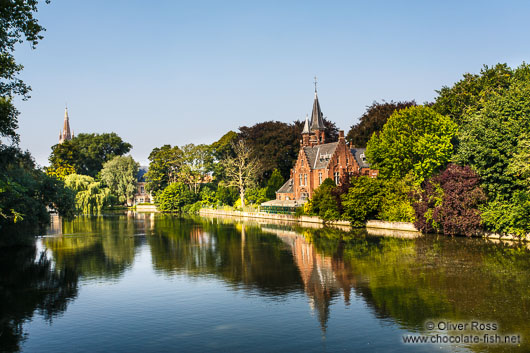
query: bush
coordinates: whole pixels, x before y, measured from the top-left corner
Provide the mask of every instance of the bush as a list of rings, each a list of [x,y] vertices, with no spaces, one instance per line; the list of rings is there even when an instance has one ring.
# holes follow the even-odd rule
[[[194,202],[194,195],[190,192],[188,187],[182,183],[178,182],[177,183],[173,183],[166,187],[163,191],[159,193],[156,199],[157,204],[160,211],[165,212],[181,212],[183,207]]]
[[[411,194],[414,188],[413,183],[413,176],[410,174],[402,180],[387,180],[382,182],[381,197],[381,202],[380,209],[377,215],[378,219],[386,221],[399,222],[413,222],[415,219],[414,209],[412,205]]]
[[[481,213],[479,209],[481,205],[486,199],[485,195],[479,184],[480,180],[479,176],[468,166],[462,167],[451,163],[443,172],[425,182],[423,191],[417,195],[417,201],[414,205],[416,218],[415,227],[424,233],[439,232],[448,235],[464,235],[469,236],[477,234],[481,231]]]
[[[381,206],[381,201],[382,181],[379,179],[372,178],[365,176],[351,178],[351,186],[346,194],[342,195],[342,203],[344,210],[342,218],[351,222],[352,226],[357,227],[361,227],[365,225],[366,221],[370,218],[375,218]]]
[[[328,178],[323,181],[323,182],[314,192],[312,197],[311,202],[308,206],[311,207],[307,210],[311,213],[309,214],[315,215],[319,217],[324,220],[335,220],[340,219],[340,206],[339,208],[340,199],[334,193],[336,186],[335,182],[332,179]]]

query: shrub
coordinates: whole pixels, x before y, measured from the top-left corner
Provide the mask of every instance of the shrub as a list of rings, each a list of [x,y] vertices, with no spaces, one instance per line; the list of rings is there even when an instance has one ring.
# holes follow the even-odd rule
[[[342,218],[351,222],[352,226],[357,227],[363,227],[368,219],[376,216],[381,204],[381,197],[382,181],[379,179],[372,178],[365,176],[351,178],[351,186],[346,194],[341,195],[344,211]]]

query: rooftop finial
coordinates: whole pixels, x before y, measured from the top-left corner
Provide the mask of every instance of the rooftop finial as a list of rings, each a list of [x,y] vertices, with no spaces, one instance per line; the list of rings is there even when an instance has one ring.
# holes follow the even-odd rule
[[[317,78],[318,77],[314,76],[314,80],[315,90],[315,95],[317,92]]]

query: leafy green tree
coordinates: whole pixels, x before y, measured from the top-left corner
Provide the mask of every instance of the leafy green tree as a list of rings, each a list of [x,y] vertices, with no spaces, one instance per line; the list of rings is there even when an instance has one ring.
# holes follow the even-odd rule
[[[368,144],[366,153],[369,160],[372,164],[372,168],[379,169],[379,175],[384,178],[404,178],[411,170],[418,184],[445,166],[451,158],[453,151],[452,140],[457,130],[456,124],[449,118],[435,112],[432,108],[420,106],[398,110],[389,118],[382,131],[373,135]]]
[[[133,145],[123,141],[116,133],[91,134],[81,133],[74,138],[61,144],[53,145],[52,152],[49,158],[50,164],[50,169],[55,170],[69,166],[73,166],[77,174],[81,174],[95,177],[103,167],[103,164],[116,156],[120,156],[129,152]]]
[[[112,194],[117,196],[119,203],[123,204],[126,203],[131,204],[136,192],[136,188],[137,176],[139,168],[139,164],[130,156],[117,156],[105,163],[101,172],[101,179],[110,189]]]
[[[347,134],[346,139],[350,142],[359,147],[365,147],[372,135],[377,132],[381,131],[390,116],[396,111],[412,106],[416,106],[416,102],[412,101],[394,102],[395,101],[387,102],[384,101],[381,103],[373,101],[372,105],[368,106],[366,112],[360,117],[359,122],[351,127]]]
[[[237,189],[234,187],[226,187],[222,185],[218,185],[217,189],[215,193],[215,199],[217,204],[222,205],[226,205],[233,206],[235,202],[238,198],[239,197]]]
[[[15,0],[13,1],[2,1],[0,5],[0,20],[2,24],[0,27],[0,137],[8,137],[17,144],[19,138],[16,130],[18,127],[18,112],[12,103],[12,97],[19,95],[24,99],[29,98],[30,87],[17,77],[24,67],[16,62],[14,56],[14,52],[17,44],[25,41],[30,44],[31,48],[35,49],[39,41],[43,39],[41,32],[45,30],[38,22],[34,16],[37,11],[38,0]]]
[[[314,192],[310,201],[310,205],[308,208],[309,213],[317,216],[324,220],[336,220],[341,218],[340,209],[337,203],[337,199],[334,193],[336,186],[335,182],[331,178],[326,178],[323,182]]]
[[[234,152],[231,146],[236,143],[238,139],[237,133],[233,131],[229,131],[218,140],[210,145],[211,156],[212,160],[212,167],[211,165],[213,180],[217,183],[225,178],[222,160],[228,157],[234,157]]]
[[[281,188],[281,187],[284,183],[284,179],[278,169],[275,169],[267,183],[266,193],[266,197],[269,199],[275,199],[276,197],[276,191]]]
[[[182,150],[177,146],[171,147],[171,145],[165,145],[161,147],[153,149],[148,158],[150,162],[148,171],[145,175],[146,183],[146,190],[156,196],[161,191],[166,188],[169,184],[177,181],[179,172],[182,164]]]
[[[381,192],[383,188],[383,181],[380,179],[373,178],[366,176],[360,176],[351,178],[351,186],[346,194],[342,195],[342,202],[344,211],[342,218],[351,222],[352,226],[357,227],[363,227],[368,219],[375,218],[381,206]]]
[[[110,190],[102,186],[100,182],[96,182],[92,177],[86,175],[72,174],[65,178],[65,185],[76,192],[75,201],[78,212],[86,214],[97,214],[101,212],[104,207],[110,205]]]
[[[200,183],[204,182],[212,168],[213,160],[209,145],[201,145],[187,144],[181,148],[182,154],[180,169],[178,175],[178,180],[185,184],[196,194],[200,191]]]
[[[448,116],[460,125],[464,122],[466,117],[476,112],[481,110],[485,103],[494,96],[501,94],[504,90],[508,89],[513,82],[515,77],[518,80],[528,76],[528,67],[525,63],[518,70],[513,70],[505,64],[498,64],[492,67],[485,66],[481,69],[480,74],[473,74],[467,73],[463,75],[463,79],[457,82],[451,87],[444,86],[441,90],[437,91],[439,95],[432,107],[439,113],[443,115]]]
[[[156,200],[158,205],[158,209],[163,212],[173,212],[177,211],[180,213],[182,208],[186,205],[191,204],[195,201],[194,196],[187,186],[181,182],[177,182],[169,185],[163,191],[159,193]]]
[[[415,219],[415,215],[411,197],[416,188],[413,184],[414,180],[412,174],[408,174],[404,179],[394,179],[382,180],[381,201],[380,208],[376,217],[378,219],[386,221],[399,222],[413,222]]]

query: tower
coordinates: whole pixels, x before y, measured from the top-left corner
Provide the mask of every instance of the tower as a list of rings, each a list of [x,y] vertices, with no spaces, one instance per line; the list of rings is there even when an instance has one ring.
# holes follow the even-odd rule
[[[315,94],[313,106],[312,111],[310,126],[310,130],[315,134],[318,144],[325,143],[324,131],[325,129],[323,118],[323,114],[322,114],[318,98],[317,89],[317,83],[316,76],[314,81],[315,87]]]
[[[67,107],[65,107],[64,121],[63,126],[63,130],[60,132],[59,137],[59,144],[64,143],[62,142],[70,140],[75,137],[74,136],[73,131],[71,132],[70,128],[68,112]]]

